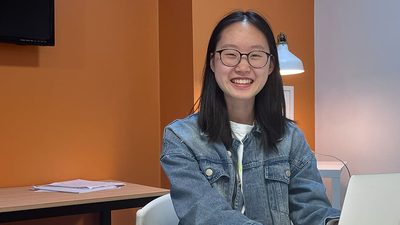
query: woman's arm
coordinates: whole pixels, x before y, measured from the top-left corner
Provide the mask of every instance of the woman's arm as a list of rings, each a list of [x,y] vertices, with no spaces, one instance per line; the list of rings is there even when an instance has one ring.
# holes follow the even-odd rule
[[[289,189],[290,213],[291,218],[295,224],[303,225],[324,225],[333,219],[338,219],[340,215],[340,211],[332,207],[326,194],[326,190],[321,178],[314,155],[311,151],[302,133],[297,129],[295,129],[292,139],[292,146],[290,159],[292,166],[292,174]]]

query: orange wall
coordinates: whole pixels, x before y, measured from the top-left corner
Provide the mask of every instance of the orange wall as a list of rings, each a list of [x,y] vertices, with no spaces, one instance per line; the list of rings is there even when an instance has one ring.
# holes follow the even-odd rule
[[[185,117],[189,112],[193,104],[193,52],[192,48],[193,44],[192,31],[192,5],[191,1],[183,0],[159,0],[159,32],[160,76],[160,84],[161,136],[165,126],[175,119]],[[168,188],[168,180],[162,171],[161,182],[164,187]]]
[[[247,10],[254,10],[264,15],[269,21],[276,36],[279,32],[283,32],[287,34],[289,43],[289,49],[300,58],[302,59],[306,72],[300,75],[284,77],[284,84],[294,86],[295,100],[295,120],[303,131],[311,147],[314,148],[314,65],[314,29],[313,27],[314,1],[273,0],[213,0],[202,0],[200,1],[193,1],[193,19],[194,83],[194,96],[197,100],[201,89],[202,73],[208,40],[213,28],[219,20],[229,12],[236,9]]]
[[[212,28],[218,20],[230,10],[238,8],[252,8],[265,14],[270,20],[275,32],[284,31],[288,35],[290,49],[304,61],[306,74],[283,79],[287,85],[295,85],[295,117],[313,147],[314,140],[313,1],[265,0],[219,0],[185,1],[151,0],[143,1],[121,0],[112,1],[98,0],[80,1],[76,0],[56,1],[56,47],[20,46],[0,43],[0,187],[40,184],[60,180],[77,178],[92,179],[115,179],[157,186],[165,185],[166,181],[160,172],[159,159],[161,132],[165,124],[178,117],[182,117],[189,111],[194,98],[198,96],[199,84],[207,41]],[[93,224],[98,221],[94,215],[75,216],[10,223],[15,224]],[[123,210],[113,214],[113,224],[133,224],[133,210]]]
[[[125,0],[110,1],[106,0],[56,0],[56,47],[20,46],[0,43],[0,187],[40,184],[54,181],[77,178],[92,179],[114,179],[156,186],[160,185],[159,149],[160,143],[160,117],[158,55],[158,0],[139,1]],[[53,224],[61,222],[67,224],[90,223],[91,218],[72,217],[63,219],[41,220],[38,224]],[[126,222],[133,223],[134,218],[131,213]]]

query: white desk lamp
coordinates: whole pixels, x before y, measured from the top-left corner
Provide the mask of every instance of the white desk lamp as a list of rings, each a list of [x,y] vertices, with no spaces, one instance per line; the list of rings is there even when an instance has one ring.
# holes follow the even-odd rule
[[[300,59],[290,52],[288,48],[286,35],[284,33],[280,33],[277,37],[277,46],[280,69],[281,76],[282,75],[289,75],[303,73],[304,71],[303,63]]]

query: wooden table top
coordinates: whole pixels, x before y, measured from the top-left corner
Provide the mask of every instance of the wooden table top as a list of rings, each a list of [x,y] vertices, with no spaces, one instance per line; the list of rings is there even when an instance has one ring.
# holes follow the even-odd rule
[[[76,194],[72,193],[50,192],[43,192],[33,191],[31,186],[22,187],[0,188],[0,213],[5,212],[17,211],[24,210],[46,208],[53,207],[74,205],[92,203],[104,202],[120,200],[159,196],[169,193],[168,189],[154,187],[130,183],[126,183],[123,187],[116,189],[97,191],[93,192]]]

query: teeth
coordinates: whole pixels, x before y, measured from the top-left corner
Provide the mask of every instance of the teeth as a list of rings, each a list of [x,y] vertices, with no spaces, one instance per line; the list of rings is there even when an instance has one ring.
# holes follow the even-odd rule
[[[232,79],[232,82],[238,84],[251,84],[252,82],[252,80],[248,79]]]

